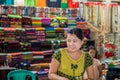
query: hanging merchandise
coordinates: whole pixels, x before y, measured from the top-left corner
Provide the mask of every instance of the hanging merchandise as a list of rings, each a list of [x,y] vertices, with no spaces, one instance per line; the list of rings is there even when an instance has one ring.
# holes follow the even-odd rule
[[[120,34],[120,6],[118,6],[118,31]]]
[[[2,8],[2,13],[3,15],[7,15],[8,14],[9,6],[7,6],[3,5]]]
[[[79,2],[75,2],[72,0],[68,0],[68,8],[79,8]]]
[[[11,6],[11,14],[16,14],[16,6]]]
[[[93,25],[97,27],[98,29],[98,14],[99,16],[98,11],[98,7],[99,9],[98,3],[94,3],[93,6]]]
[[[36,7],[46,7],[46,0],[36,0]]]
[[[61,0],[61,8],[68,8],[68,0]]]
[[[21,6],[25,6],[25,2],[24,1],[26,0],[14,0],[14,5]]]
[[[60,8],[61,0],[47,0],[47,6],[50,7]]]
[[[3,4],[5,4],[6,0],[0,0],[0,5]]]
[[[90,9],[88,3],[86,3],[88,2],[84,3],[84,10],[83,10],[84,12],[84,16],[85,20],[89,22],[90,16]]]
[[[5,5],[14,5],[14,0],[6,0]]]
[[[100,22],[102,23],[99,23],[100,27],[100,31],[103,33],[107,32],[106,31],[106,28],[108,24],[106,26],[106,21],[108,13],[107,15],[107,6],[104,4],[101,5],[99,11],[100,9],[100,16],[99,14],[100,18]]]
[[[61,8],[56,8],[56,16],[60,16]]]
[[[118,6],[117,5],[113,5],[112,10],[112,28],[113,32],[118,32]]]
[[[71,9],[71,17],[77,17],[77,10],[79,9]]]
[[[2,13],[2,9],[3,11],[2,5],[0,5],[0,16]]]
[[[56,8],[50,8],[50,18],[54,18],[56,15]]]
[[[60,16],[65,17],[69,16],[67,15],[68,13],[68,9],[66,8],[62,8],[61,11],[61,15]]]
[[[30,6],[28,7],[33,6],[31,7],[36,6],[36,0],[25,0],[25,6]]]
[[[50,9],[48,8],[44,8],[44,17],[50,17],[50,13],[49,15],[50,12]]]
[[[35,7],[29,7],[28,6],[29,10],[28,16],[33,17],[35,17],[36,9]]]
[[[38,17],[44,17],[44,8],[36,8],[36,11],[35,16]]]
[[[111,17],[112,13],[112,4],[106,4],[106,32],[109,33],[113,32],[112,25],[112,15]],[[115,15],[117,14],[116,12]],[[116,19],[115,18],[115,20],[116,20]],[[115,29],[116,29],[116,28],[115,27]]]

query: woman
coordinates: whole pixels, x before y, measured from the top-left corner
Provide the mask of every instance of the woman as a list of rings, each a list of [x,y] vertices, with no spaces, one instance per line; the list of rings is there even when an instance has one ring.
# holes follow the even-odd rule
[[[49,73],[48,75],[49,79],[54,80],[82,80],[83,78],[83,74],[85,70],[87,71],[89,80],[94,80],[93,65],[92,67],[93,62],[89,54],[85,53],[82,49],[81,51],[81,47],[83,43],[84,39],[83,34],[81,29],[77,28],[72,28],[74,29],[71,29],[68,33],[66,38],[67,46],[66,48],[62,48],[57,51],[53,54],[50,66]]]
[[[89,54],[93,59],[93,63],[94,73],[95,75],[94,80],[101,80],[102,73],[102,69],[100,61],[96,58],[95,59],[96,53],[97,52],[95,47],[94,46],[90,46],[89,49]],[[88,80],[87,77],[86,71],[84,75],[84,80]]]

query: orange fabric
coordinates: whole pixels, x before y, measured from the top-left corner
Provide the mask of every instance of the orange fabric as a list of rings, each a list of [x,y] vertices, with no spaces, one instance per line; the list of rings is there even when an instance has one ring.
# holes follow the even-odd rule
[[[36,7],[46,7],[46,0],[36,0]]]

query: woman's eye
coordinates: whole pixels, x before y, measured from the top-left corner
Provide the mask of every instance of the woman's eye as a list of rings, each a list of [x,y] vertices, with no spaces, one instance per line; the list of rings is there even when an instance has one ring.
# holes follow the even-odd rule
[[[76,40],[73,41],[74,43],[78,41]]]
[[[72,40],[67,40],[67,42],[70,42]]]

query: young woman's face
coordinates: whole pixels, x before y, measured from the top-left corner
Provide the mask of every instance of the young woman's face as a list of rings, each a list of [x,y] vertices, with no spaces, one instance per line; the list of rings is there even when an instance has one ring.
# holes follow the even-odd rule
[[[91,57],[95,57],[95,55],[96,51],[94,49],[90,49],[89,52],[89,53]]]
[[[76,35],[72,34],[67,34],[66,43],[67,41],[67,49],[68,47],[69,51],[73,51],[80,50],[81,46],[83,43],[84,42],[80,40]]]

